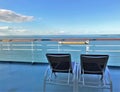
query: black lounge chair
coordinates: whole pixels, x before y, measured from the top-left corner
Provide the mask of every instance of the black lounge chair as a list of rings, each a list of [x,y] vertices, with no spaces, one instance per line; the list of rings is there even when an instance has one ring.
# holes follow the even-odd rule
[[[46,84],[49,83],[53,84],[66,85],[72,85],[73,87],[73,81],[75,77],[75,69],[76,71],[75,63],[72,63],[71,60],[71,55],[69,54],[61,54],[63,53],[57,54],[59,53],[55,54],[51,53],[47,53],[46,56],[49,63],[49,65],[45,74],[44,81],[44,92],[46,92]]]
[[[84,87],[93,87],[100,88],[105,89],[103,88],[107,89],[110,89],[110,92],[112,92],[112,82],[110,77],[109,70],[107,66],[107,62],[108,62],[109,55],[101,55],[85,54],[81,54],[80,57],[80,62],[81,60],[79,67],[78,71],[79,71],[78,77],[79,79],[79,83],[82,87],[86,86]],[[97,76],[100,75],[101,77],[102,78],[98,78]],[[91,77],[87,77],[89,76],[91,75]],[[97,77],[97,81],[96,78],[96,77]]]

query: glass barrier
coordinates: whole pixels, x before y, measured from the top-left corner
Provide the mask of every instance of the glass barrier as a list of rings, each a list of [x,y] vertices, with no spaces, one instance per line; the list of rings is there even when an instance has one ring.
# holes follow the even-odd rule
[[[45,54],[48,53],[70,53],[72,56],[72,61],[79,62],[80,62],[80,54],[85,54],[83,53],[90,54],[107,54],[110,56],[109,60],[108,65],[115,66],[120,66],[120,39],[113,39],[105,38],[99,39],[101,38],[93,39],[58,39],[53,38],[55,39],[11,39],[5,39],[0,41],[0,61],[4,61],[19,62],[32,62],[32,63],[36,62],[47,63],[46,57]]]

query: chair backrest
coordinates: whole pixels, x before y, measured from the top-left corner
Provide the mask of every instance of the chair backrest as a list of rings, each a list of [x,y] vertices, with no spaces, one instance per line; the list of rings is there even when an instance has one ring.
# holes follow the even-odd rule
[[[85,54],[81,54],[81,72],[83,73],[84,72],[86,74],[103,74],[105,70],[109,56],[110,55],[99,55]]]
[[[71,60],[71,55],[69,54],[55,54],[47,53],[46,56],[48,60],[48,62],[49,62],[52,69],[52,72],[57,72],[68,73],[68,72],[72,73],[72,69]]]

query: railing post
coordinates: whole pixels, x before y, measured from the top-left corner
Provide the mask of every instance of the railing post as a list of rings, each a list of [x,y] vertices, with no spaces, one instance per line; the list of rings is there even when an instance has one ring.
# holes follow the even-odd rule
[[[0,50],[2,50],[2,42],[0,42]]]
[[[58,52],[60,52],[60,48],[61,42],[59,40],[58,45]]]
[[[89,45],[86,45],[86,55],[89,51]]]
[[[31,52],[32,56],[32,63],[34,63],[34,41],[32,41],[31,44],[31,48],[32,52],[31,50],[32,54]]]
[[[86,43],[87,44],[86,47],[86,54],[88,54],[89,50],[89,40],[87,40]]]

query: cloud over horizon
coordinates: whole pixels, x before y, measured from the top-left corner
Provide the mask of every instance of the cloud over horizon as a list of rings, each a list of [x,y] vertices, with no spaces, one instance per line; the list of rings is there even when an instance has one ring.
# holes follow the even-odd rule
[[[17,28],[13,27],[5,26],[0,26],[0,36],[3,35],[1,36],[14,35],[31,35],[35,33],[32,31],[28,31],[27,29],[21,28],[15,27]]]
[[[0,9],[0,22],[5,22],[9,23],[16,22],[14,23],[28,22],[33,20],[35,18],[32,16],[28,16],[16,13],[16,12],[10,10],[4,9]]]

